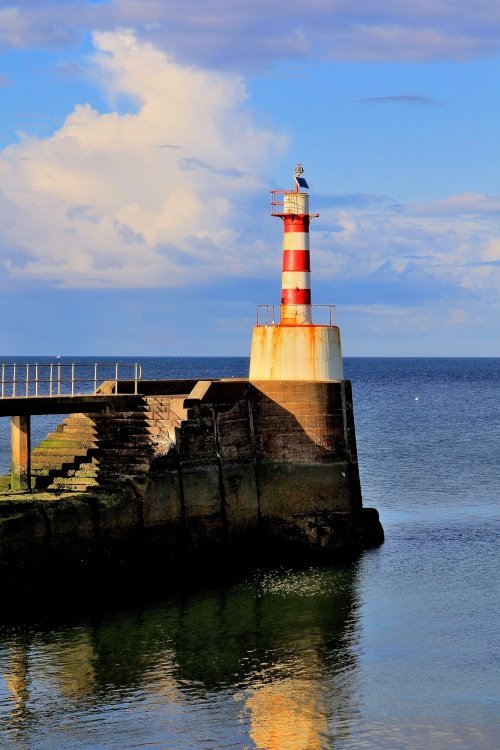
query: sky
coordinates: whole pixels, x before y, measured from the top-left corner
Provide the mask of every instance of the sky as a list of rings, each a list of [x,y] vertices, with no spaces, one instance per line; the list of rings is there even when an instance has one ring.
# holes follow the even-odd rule
[[[312,302],[335,305],[346,356],[500,356],[500,191],[498,186],[500,115],[500,5],[497,0],[421,0],[416,4],[392,0],[318,0],[278,2],[221,0],[0,0],[0,355],[163,356],[248,355],[257,304],[279,304],[282,243],[282,222],[270,215],[270,190],[293,189],[293,169],[301,161],[310,187],[310,210],[321,215],[311,223]]]

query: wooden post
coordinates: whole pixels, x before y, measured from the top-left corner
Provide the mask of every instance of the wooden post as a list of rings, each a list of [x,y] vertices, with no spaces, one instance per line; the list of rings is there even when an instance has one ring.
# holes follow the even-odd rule
[[[31,490],[30,444],[30,415],[11,416],[11,490],[19,491]]]

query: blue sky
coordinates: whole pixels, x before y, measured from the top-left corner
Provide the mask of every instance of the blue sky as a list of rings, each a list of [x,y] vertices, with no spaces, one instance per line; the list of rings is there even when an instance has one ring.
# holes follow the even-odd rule
[[[269,189],[291,188],[294,164],[301,161],[311,189],[311,210],[320,212],[311,232],[313,302],[336,304],[345,355],[500,356],[500,192],[498,188],[498,134],[500,130],[500,7],[495,0],[424,0],[416,5],[387,0],[315,0],[278,3],[217,0],[23,0],[0,1],[0,351],[5,355],[247,355],[256,304],[279,302],[282,224],[269,216]]]

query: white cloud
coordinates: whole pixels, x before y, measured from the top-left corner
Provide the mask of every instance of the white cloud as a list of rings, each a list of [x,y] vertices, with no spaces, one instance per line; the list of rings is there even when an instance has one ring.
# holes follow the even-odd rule
[[[240,273],[251,257],[251,247],[241,247],[241,231],[252,233],[253,217],[248,215],[256,190],[263,195],[266,189],[259,176],[266,170],[271,153],[285,145],[282,137],[256,127],[245,107],[246,92],[241,78],[180,66],[155,47],[138,41],[132,31],[95,34],[94,77],[105,87],[111,102],[125,96],[136,104],[129,114],[100,113],[87,104],[77,106],[59,130],[47,139],[26,138],[0,152],[0,216],[4,263],[10,275],[18,278],[48,280],[63,286],[124,286],[177,285]]]
[[[424,300],[431,285],[436,293],[449,294],[452,288],[467,290],[477,296],[488,295],[497,296],[500,290],[500,196],[488,196],[465,194],[423,204],[363,206],[347,208],[334,207],[339,199],[332,198],[332,208],[326,208],[314,228],[312,241],[316,248],[315,268],[322,278],[369,279],[374,283],[387,283],[411,286]]]
[[[500,196],[487,196],[479,194],[466,193],[460,195],[450,196],[444,199],[430,203],[414,204],[405,208],[405,213],[415,215],[428,216],[432,215],[444,218],[450,216],[483,216],[487,215],[500,216]]]
[[[343,333],[345,355],[360,354],[376,356],[499,356],[498,314],[500,307],[496,300],[481,300],[469,301],[464,305],[457,305],[452,296],[417,307],[400,304],[342,305],[338,312]]]
[[[375,5],[372,0],[290,0],[286,3],[276,3],[271,10],[267,0],[255,0],[251,3],[231,0],[190,0],[189,4],[173,0],[109,0],[97,3],[80,0],[51,0],[42,3],[38,0],[14,0],[5,8],[0,10],[0,46],[28,47],[34,45],[64,45],[90,28],[113,29],[120,25],[133,26],[141,36],[174,53],[178,59],[193,61],[205,66],[245,70],[262,68],[282,59],[298,59],[311,56],[340,60],[399,60],[414,61],[448,59],[462,60],[498,54],[500,47],[500,7],[497,0],[423,0],[417,4],[397,0],[379,0]]]
[[[497,237],[490,239],[490,240],[484,250],[482,257],[483,261],[488,262],[492,262],[500,264],[500,237]]]

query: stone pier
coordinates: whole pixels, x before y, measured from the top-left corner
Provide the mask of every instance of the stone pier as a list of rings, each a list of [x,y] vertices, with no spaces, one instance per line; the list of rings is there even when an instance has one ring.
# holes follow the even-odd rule
[[[13,473],[11,490],[0,503],[0,573],[14,569],[34,570],[40,565],[83,565],[104,559],[136,559],[154,549],[170,560],[191,558],[208,565],[213,555],[235,559],[244,556],[247,564],[259,565],[262,558],[271,555],[276,561],[309,559],[329,562],[381,543],[384,535],[376,511],[362,506],[350,382],[255,381],[232,379],[204,381],[143,381],[140,395],[129,394],[97,411],[70,414],[31,454],[31,495],[15,495],[23,472]],[[12,424],[18,464],[24,466],[29,443],[29,426],[17,417]],[[112,393],[114,382],[102,385],[101,394]],[[122,394],[127,384],[119,383]]]

